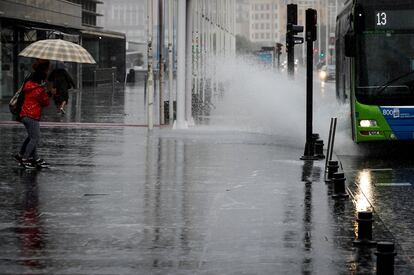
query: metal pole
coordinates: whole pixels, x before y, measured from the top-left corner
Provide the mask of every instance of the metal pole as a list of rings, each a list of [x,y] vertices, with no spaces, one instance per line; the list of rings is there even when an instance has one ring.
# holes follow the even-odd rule
[[[306,88],[307,92],[306,95],[307,98],[306,107],[307,112],[306,113],[306,149],[305,156],[313,156],[314,154],[312,138],[313,126],[313,41],[307,41],[307,77]]]
[[[206,85],[205,86],[205,92],[203,96],[203,102],[205,102],[206,95],[207,93],[211,93],[211,80],[209,64],[210,60],[211,39],[211,19],[210,10],[211,2],[207,0],[206,1],[206,45],[205,60],[204,64],[205,72]]]
[[[147,3],[148,7],[147,8],[148,33],[147,42],[148,69],[147,88],[148,89],[147,94],[147,109],[148,129],[151,130],[153,129],[153,110],[154,90],[153,67],[153,51],[152,47],[153,37],[153,0],[148,0]]]
[[[231,31],[232,40],[231,47],[233,57],[237,56],[236,55],[236,0],[233,0],[232,10],[233,14],[232,18]]]
[[[329,54],[329,45],[330,27],[330,16],[331,7],[330,9],[331,4],[332,3],[328,0],[326,4],[326,24],[325,43],[325,64],[328,65],[329,63],[329,58],[328,60]]]
[[[77,75],[78,75],[77,80],[77,86],[79,90],[82,90],[83,88],[83,78],[82,73],[83,65],[79,63],[77,65],[78,72]],[[79,45],[83,46],[82,45],[82,36],[79,36]],[[0,64],[1,62],[1,56],[0,58]],[[0,43],[0,48],[1,46],[1,41]]]
[[[306,140],[304,156],[301,157],[302,160],[311,160],[318,159],[314,153],[314,140],[312,139],[313,127],[313,64],[313,44],[316,37],[312,37],[312,25],[308,22],[312,22],[314,14],[314,12],[316,17],[316,11],[309,8],[306,12],[306,31],[307,59],[307,63],[306,92]]]
[[[332,137],[333,120],[333,118],[331,118],[329,132],[328,142],[327,151],[327,155],[325,163],[325,174],[327,173],[328,169],[328,165],[330,152],[330,148]]]
[[[319,64],[320,56],[320,54],[322,50],[321,48],[322,44],[321,39],[322,38],[321,34],[322,34],[321,30],[322,24],[322,20],[321,21],[318,25],[318,52],[317,59]],[[322,15],[321,8],[321,0],[319,0],[318,3],[318,14]],[[322,19],[322,16],[320,16],[321,18]]]
[[[163,6],[164,0],[159,0],[158,12],[159,16],[159,109],[160,123],[161,125],[165,124],[164,107],[164,61],[165,63],[164,56],[164,4]]]
[[[168,16],[169,22],[168,26],[169,28],[168,33],[168,37],[169,43],[168,41],[169,66],[169,70],[168,68],[169,74],[169,124],[173,126],[174,118],[174,107],[173,109],[174,102],[174,98],[173,77],[173,23],[173,12],[175,0],[170,0],[168,3]]]
[[[220,0],[219,15],[220,13],[220,31],[221,35],[220,54],[220,58],[219,62],[223,62],[226,57],[226,53],[227,35],[226,31],[227,29],[227,24],[228,18],[225,17],[227,13],[228,7],[228,1],[226,0]]]
[[[199,55],[200,47],[200,22],[201,18],[200,5],[200,0],[195,0],[196,17],[194,21],[195,27],[195,47],[193,52],[194,64],[194,76],[195,74],[194,83],[194,93],[198,98],[200,91],[200,60],[200,53]]]
[[[114,93],[115,89],[115,74],[116,73],[112,72],[112,93]]]
[[[207,16],[206,11],[206,5],[205,1],[207,0],[202,0],[202,51],[202,58],[201,63],[202,61],[201,68],[202,81],[201,94],[201,99],[204,100],[205,93],[206,89],[206,78],[207,80],[206,71],[206,62],[207,42],[207,22],[208,24],[206,17]]]
[[[215,37],[214,41],[213,41],[215,45],[214,58],[214,71],[213,69],[214,77],[214,95],[218,95],[218,88],[217,69],[217,65],[219,53],[220,41],[220,35],[218,11],[219,8],[217,0],[216,0],[214,4],[213,4],[215,7],[214,11],[215,11],[214,23],[213,28],[214,32],[214,36],[212,37]]]
[[[97,74],[95,69],[93,73],[94,81],[94,92],[96,90],[97,82]]]
[[[286,41],[287,55],[287,67],[288,75],[290,79],[294,79],[295,59],[294,47],[295,45],[293,34],[288,34],[288,32],[293,31],[287,28],[287,37]],[[290,24],[297,25],[297,5],[295,4],[290,4],[288,5],[287,6],[287,23]]]
[[[329,156],[327,156],[328,160],[332,160],[333,151],[335,139],[336,129],[337,122],[337,118],[334,118],[333,127],[332,137],[331,142],[331,146]]]
[[[206,94],[208,92],[210,79],[209,72],[207,65],[209,60],[210,40],[210,23],[209,8],[209,4],[208,0],[204,0],[204,20],[205,18],[204,33],[205,40],[204,44],[203,63],[203,87],[202,102],[205,102]]]
[[[2,97],[3,85],[0,85],[0,100]],[[3,83],[3,74],[1,71],[0,76],[0,83]],[[2,62],[2,55],[4,54],[0,54],[0,64],[4,64]],[[0,49],[3,49],[2,45],[2,41],[0,38]],[[1,21],[0,22],[0,30],[2,30]],[[78,87],[80,87],[79,82],[78,83]],[[79,69],[78,71],[78,75],[79,77]],[[81,65],[78,65],[78,69],[80,66]],[[80,78],[78,77],[78,82]],[[14,89],[13,90],[14,92]]]
[[[186,120],[189,125],[195,125],[192,117],[192,104],[193,70],[192,62],[193,58],[193,48],[192,50],[193,44],[193,14],[194,0],[187,0],[186,19],[186,74],[185,97],[185,102]]]
[[[192,65],[193,85],[192,96],[197,94],[198,91],[197,86],[198,82],[197,67],[198,57],[197,59],[198,39],[198,0],[192,0],[194,1],[193,6],[193,19],[192,23],[193,33],[192,31],[193,41],[192,40],[193,47],[191,52],[192,54]]]
[[[181,129],[183,128],[187,128],[187,124],[185,120],[185,93],[186,83],[185,79],[186,53],[186,0],[178,0],[178,15],[177,38],[177,118],[175,128]]]
[[[325,165],[325,174],[328,170],[328,164],[332,159],[333,149],[335,137],[337,121],[337,118],[335,117],[333,118],[331,118],[328,143],[327,152],[326,156],[327,154]]]

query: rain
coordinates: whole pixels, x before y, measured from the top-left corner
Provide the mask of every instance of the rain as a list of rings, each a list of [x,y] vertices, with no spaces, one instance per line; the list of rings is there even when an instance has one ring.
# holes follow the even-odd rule
[[[383,1],[361,0],[80,0],[26,1],[0,0],[1,67],[0,90],[0,274],[393,274],[413,274],[414,224],[411,220],[412,208],[414,113],[413,57],[414,26],[411,21],[414,4],[406,0]],[[22,111],[12,115],[8,105],[20,86],[24,95]],[[58,69],[65,70],[74,83],[63,89],[51,72]],[[45,72],[39,70],[45,60],[51,60]],[[39,125],[39,137],[33,127]],[[29,141],[36,143],[33,151]]]

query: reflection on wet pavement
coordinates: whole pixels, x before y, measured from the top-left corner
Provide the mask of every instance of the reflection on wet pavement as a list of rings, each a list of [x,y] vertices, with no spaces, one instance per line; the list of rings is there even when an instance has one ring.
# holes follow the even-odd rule
[[[412,158],[406,152],[410,152],[413,145],[411,142],[392,142],[394,143],[361,144],[359,154],[341,155],[339,157],[349,180],[348,183],[348,189],[354,199],[355,206],[358,211],[367,210],[372,210],[374,214],[373,238],[377,240],[384,240],[396,242],[397,252],[402,256],[396,260],[395,266],[413,269],[414,241],[410,236],[414,234],[414,225],[412,222],[412,207],[414,207],[412,202],[413,190],[412,186],[413,180]]]
[[[32,172],[22,170],[10,158],[26,135],[21,125],[7,124],[0,125],[0,273],[9,274],[307,274],[375,274],[375,250],[358,249],[351,246],[355,236],[355,209],[351,200],[333,200],[329,194],[333,191],[323,180],[323,162],[305,162],[298,160],[303,152],[302,146],[278,136],[216,129],[206,127],[175,131],[168,128],[156,129],[150,132],[144,127],[138,126],[145,113],[136,102],[141,102],[143,94],[134,90],[117,90],[114,95],[110,89],[87,94],[83,92],[81,115],[77,117],[73,108],[68,113],[68,117],[57,119],[54,113],[47,113],[45,119],[51,123],[42,128],[42,143],[38,152],[52,164],[51,168]],[[398,274],[410,274],[412,269],[401,256],[396,262]],[[374,233],[389,236],[388,228],[377,219]],[[51,122],[70,122],[65,126]],[[96,124],[78,124],[74,122],[88,122]]]

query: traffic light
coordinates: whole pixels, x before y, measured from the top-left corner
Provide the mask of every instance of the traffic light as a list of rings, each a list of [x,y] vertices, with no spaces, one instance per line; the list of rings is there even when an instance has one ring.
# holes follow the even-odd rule
[[[323,52],[321,52],[320,55],[321,58],[324,58],[325,57],[325,53]]]
[[[287,7],[287,21],[288,25],[289,23],[293,24],[297,24],[297,5],[295,4],[288,4]]]
[[[313,9],[307,9],[306,12],[306,41],[310,41],[311,42],[316,41],[317,37],[317,26],[316,28],[317,22],[317,11]]]
[[[276,51],[277,55],[281,55],[282,53],[282,49],[283,45],[280,43],[276,43]]]
[[[297,25],[297,5],[295,4],[288,4],[287,7],[287,19],[286,40],[286,47],[287,51],[291,50],[289,48],[294,46],[295,44],[299,44],[303,43],[303,38],[301,37],[296,37],[295,35],[299,33],[303,32],[303,26],[301,26]]]
[[[304,38],[303,37],[295,36],[296,35],[302,32],[303,32],[304,28],[303,26],[296,25],[289,23],[287,25],[287,44],[292,45],[301,44],[304,42]]]
[[[303,37],[294,36],[304,31],[303,30],[303,26],[298,26],[297,15],[297,4],[287,4],[287,17],[286,40],[287,63],[288,75],[293,78],[294,72],[294,48],[295,44],[300,44],[304,42]]]

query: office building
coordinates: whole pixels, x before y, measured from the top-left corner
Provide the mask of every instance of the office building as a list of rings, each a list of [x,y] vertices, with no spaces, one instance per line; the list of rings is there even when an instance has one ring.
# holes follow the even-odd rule
[[[19,57],[18,53],[31,43],[42,39],[59,38],[81,44],[90,51],[99,64],[93,66],[106,67],[116,67],[124,75],[125,56],[122,52],[122,47],[125,48],[125,38],[123,34],[106,32],[96,24],[99,15],[96,11],[96,7],[103,2],[95,0],[74,0],[70,1],[58,0],[35,0],[31,1],[15,0],[0,0],[0,30],[1,38],[0,47],[1,51],[0,58],[1,71],[0,76],[0,98],[9,97],[14,93],[26,74],[30,72],[33,59],[29,58]],[[75,63],[68,63],[68,69],[76,81],[81,81],[82,77],[79,72],[88,70],[80,70],[80,65]],[[103,38],[110,43],[102,43]],[[115,47],[106,46],[116,43]]]

